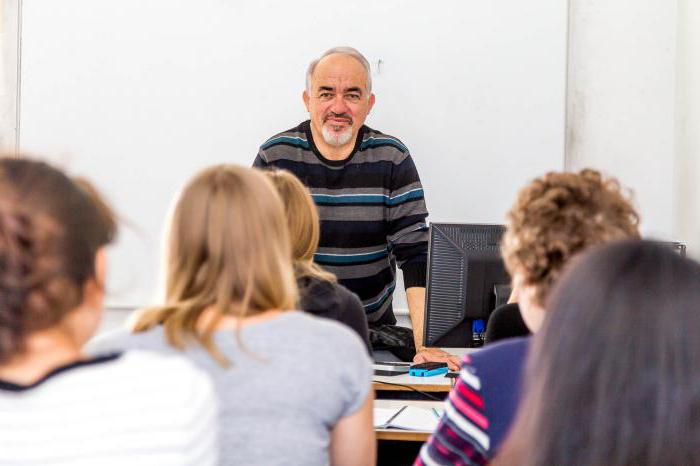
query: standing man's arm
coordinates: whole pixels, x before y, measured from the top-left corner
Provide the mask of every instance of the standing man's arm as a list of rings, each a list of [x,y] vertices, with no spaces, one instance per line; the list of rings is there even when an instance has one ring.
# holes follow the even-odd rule
[[[426,287],[411,287],[406,289],[407,300],[409,311],[409,315],[414,333],[414,338],[417,351],[418,351],[422,348],[424,328],[425,312],[425,297]]]
[[[407,299],[417,353],[414,362],[447,362],[451,370],[458,370],[460,359],[436,348],[427,349],[423,347],[423,329],[425,317],[425,290],[427,265],[428,229],[426,221],[428,214],[421,183],[414,163],[407,151],[403,160],[394,167],[392,175],[392,188],[389,198],[389,226],[388,243],[403,273]]]
[[[427,348],[423,346],[423,338],[425,315],[425,295],[426,289],[423,287],[412,287],[406,289],[406,293],[409,310],[409,314],[414,332],[414,337],[417,353],[414,359],[415,363],[432,362],[446,362],[450,370],[459,370],[460,358],[437,348]]]

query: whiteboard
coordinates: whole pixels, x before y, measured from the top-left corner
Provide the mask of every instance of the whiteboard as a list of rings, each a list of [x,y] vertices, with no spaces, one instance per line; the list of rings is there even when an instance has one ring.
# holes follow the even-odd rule
[[[218,162],[250,165],[262,141],[308,118],[301,101],[307,63],[334,45],[351,45],[362,51],[371,63],[376,104],[366,124],[400,138],[410,149],[424,184],[431,221],[501,222],[520,185],[545,171],[564,168],[567,3],[559,0],[420,1],[416,0],[364,0],[334,4],[316,0],[243,2],[222,0],[23,0],[21,22],[20,149],[43,155],[73,173],[90,177],[104,192],[124,219],[119,240],[110,252],[109,305],[132,307],[152,302],[157,285],[161,229],[171,201],[180,186],[198,169]]]

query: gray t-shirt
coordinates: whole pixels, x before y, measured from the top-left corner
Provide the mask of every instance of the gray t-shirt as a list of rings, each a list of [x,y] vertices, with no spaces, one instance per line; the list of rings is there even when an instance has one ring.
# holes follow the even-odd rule
[[[237,343],[234,329],[215,332],[214,340],[218,348],[231,362],[230,368],[223,368],[199,345],[190,345],[185,353],[194,363],[211,375],[219,396],[220,416],[220,464],[271,465],[325,465],[329,463],[329,442],[331,430],[340,419],[356,412],[362,405],[371,387],[372,367],[363,343],[355,333],[338,323],[292,310],[269,320],[246,325],[241,328],[240,337],[243,347]],[[162,326],[133,336],[124,330],[108,334],[91,345],[91,350],[112,350],[136,348],[170,352],[179,351],[167,345]]]

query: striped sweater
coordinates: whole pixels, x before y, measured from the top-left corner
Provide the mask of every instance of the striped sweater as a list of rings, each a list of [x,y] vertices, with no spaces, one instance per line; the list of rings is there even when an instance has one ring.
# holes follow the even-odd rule
[[[529,346],[530,338],[510,338],[466,356],[461,368],[460,375],[446,402],[445,413],[436,430],[422,449],[414,466],[430,466],[455,465],[460,466],[485,465],[494,456],[506,436],[515,416],[521,395],[522,376]]]
[[[272,137],[261,146],[254,163],[256,167],[275,167],[291,171],[308,187],[318,208],[321,222],[321,237],[315,261],[338,277],[340,283],[360,297],[369,323],[396,323],[392,308],[392,296],[395,286],[395,268],[397,264],[403,270],[405,287],[425,286],[427,252],[427,213],[422,186],[415,166],[407,148],[397,139],[365,126],[360,129],[353,151],[347,159],[339,161],[327,160],[315,147],[308,120],[296,127]]]

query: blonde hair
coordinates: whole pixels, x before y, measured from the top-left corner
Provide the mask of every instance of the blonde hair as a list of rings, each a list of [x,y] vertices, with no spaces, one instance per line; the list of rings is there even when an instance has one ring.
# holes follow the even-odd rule
[[[165,305],[142,310],[133,327],[134,332],[145,331],[159,324],[163,325],[168,343],[181,350],[192,340],[198,341],[222,366],[229,363],[212,341],[212,334],[221,317],[229,314],[239,319],[273,309],[286,310],[293,309],[297,300],[297,290],[292,267],[289,236],[281,200],[269,180],[257,170],[233,165],[220,165],[206,169],[195,176],[183,189],[172,212],[166,241],[165,268]],[[214,310],[214,316],[202,330],[200,318],[205,310]]]
[[[283,201],[290,237],[296,277],[313,277],[326,281],[337,282],[335,275],[322,269],[312,261],[318,247],[320,235],[320,223],[318,213],[309,191],[295,175],[286,170],[274,169],[264,171],[277,190]]]

